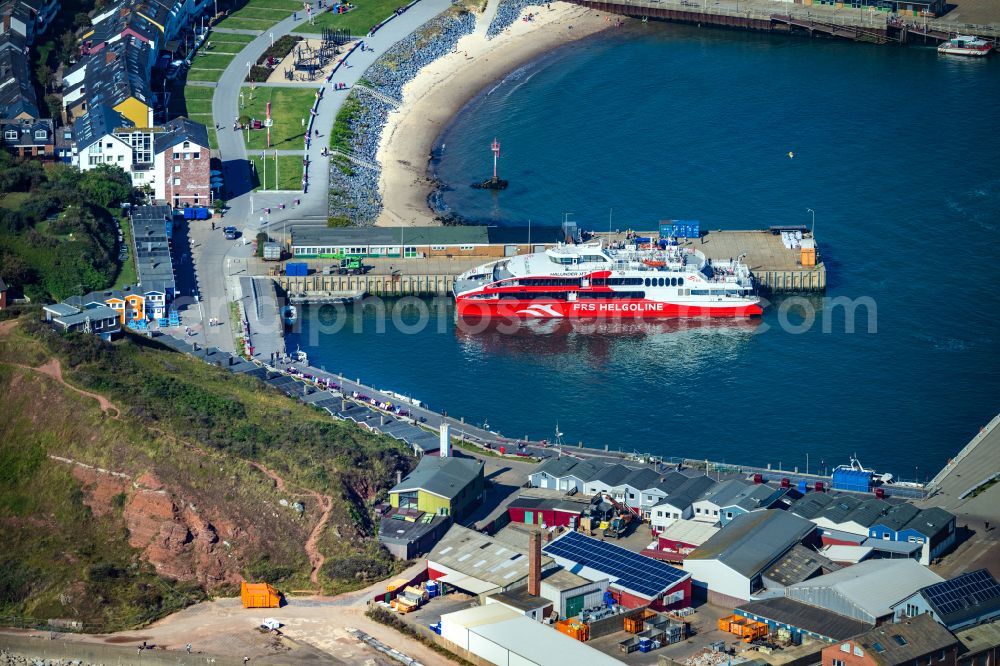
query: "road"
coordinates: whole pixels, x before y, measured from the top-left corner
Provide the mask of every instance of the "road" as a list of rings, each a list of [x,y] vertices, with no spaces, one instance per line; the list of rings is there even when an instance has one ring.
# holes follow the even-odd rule
[[[231,130],[238,113],[239,94],[244,82],[247,63],[256,61],[270,45],[272,36],[277,39],[293,31],[306,22],[304,17],[294,20],[288,17],[249,43],[224,71],[215,89],[212,106],[219,144],[217,155],[222,160],[229,209],[223,220],[216,221],[214,231],[211,223],[193,224],[182,241],[190,245],[190,259],[181,258],[178,276],[182,296],[192,300],[181,306],[182,323],[192,329],[191,341],[229,351],[235,350],[230,319],[230,292],[236,287],[233,278],[246,274],[246,261],[252,252],[247,242],[262,228],[271,229],[287,222],[325,224],[327,217],[329,177],[329,158],[321,155],[339,110],[350,88],[370,65],[394,44],[451,6],[450,0],[423,0],[411,9],[390,21],[372,37],[363,39],[367,49],[354,51],[334,76],[334,81],[348,84],[348,90],[334,91],[322,81],[315,85],[317,90],[325,88],[314,124],[320,135],[305,153],[310,161],[310,184],[305,193],[254,193],[251,189],[251,175],[243,133]],[[235,241],[225,239],[221,228],[227,225],[236,226],[244,235]],[[209,319],[218,319],[219,325],[208,326]],[[271,215],[262,215],[262,208],[271,208]],[[199,295],[198,304],[193,301],[194,293]],[[193,280],[185,279],[184,274],[192,274]],[[190,261],[189,269],[182,265]]]

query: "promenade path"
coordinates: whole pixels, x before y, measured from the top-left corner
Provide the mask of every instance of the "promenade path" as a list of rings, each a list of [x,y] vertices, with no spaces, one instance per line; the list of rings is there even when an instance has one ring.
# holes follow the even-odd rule
[[[924,507],[936,506],[955,514],[957,518],[959,545],[953,553],[947,556],[937,572],[944,576],[951,576],[984,567],[989,568],[995,576],[1000,576],[1000,517],[1000,481],[974,495],[971,491],[981,487],[1000,472],[1000,414],[978,432],[969,443],[930,483],[931,495],[917,505]]]
[[[196,281],[202,307],[189,307],[181,313],[182,323],[193,331],[190,341],[228,351],[234,350],[229,295],[237,292],[236,276],[246,275],[246,262],[251,253],[248,241],[261,229],[273,229],[287,222],[325,224],[327,217],[329,181],[329,158],[322,155],[337,115],[351,87],[371,64],[397,42],[451,6],[451,0],[423,0],[388,22],[371,37],[363,38],[366,50],[355,49],[333,76],[333,81],[347,84],[348,89],[337,91],[323,80],[308,85],[318,90],[325,89],[313,124],[319,135],[306,151],[279,151],[279,154],[302,155],[309,159],[309,186],[306,192],[253,192],[245,135],[231,129],[238,114],[239,94],[244,82],[248,62],[255,63],[270,45],[272,35],[275,40],[293,32],[307,22],[302,11],[296,20],[290,16],[262,33],[234,31],[258,35],[228,65],[215,87],[212,105],[214,123],[219,126],[217,155],[222,161],[229,211],[215,230],[203,225],[192,225],[190,232]],[[233,225],[243,232],[243,237],[235,241],[223,239],[221,226]],[[209,318],[217,318],[221,325],[207,326]],[[261,209],[269,207],[272,211],[265,219]]]

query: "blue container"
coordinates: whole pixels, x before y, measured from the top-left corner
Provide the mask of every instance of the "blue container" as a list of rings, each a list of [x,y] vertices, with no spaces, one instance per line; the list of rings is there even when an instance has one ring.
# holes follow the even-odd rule
[[[867,493],[871,490],[872,482],[872,473],[867,471],[844,468],[839,468],[834,470],[832,477],[832,487],[833,489]]]
[[[802,480],[798,482],[798,491],[804,495],[808,492],[808,484],[806,480]]]
[[[438,584],[434,581],[429,581],[427,584],[426,589],[428,593],[429,598],[435,598],[438,594]]]
[[[649,237],[635,237],[633,241],[637,244],[641,244],[650,243],[652,239]]]

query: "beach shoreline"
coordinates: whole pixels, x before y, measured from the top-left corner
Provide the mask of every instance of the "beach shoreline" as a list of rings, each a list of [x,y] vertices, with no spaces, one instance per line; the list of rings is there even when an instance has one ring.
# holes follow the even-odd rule
[[[377,160],[381,166],[378,184],[383,206],[376,222],[377,226],[432,226],[440,224],[427,201],[437,184],[427,174],[432,149],[438,137],[459,112],[482,91],[524,65],[563,45],[582,39],[616,25],[617,17],[610,21],[607,14],[564,2],[555,2],[548,9],[545,5],[526,7],[521,15],[533,14],[533,21],[518,20],[490,41],[480,29],[460,39],[455,50],[424,67],[403,89],[403,104],[389,116],[380,138]]]

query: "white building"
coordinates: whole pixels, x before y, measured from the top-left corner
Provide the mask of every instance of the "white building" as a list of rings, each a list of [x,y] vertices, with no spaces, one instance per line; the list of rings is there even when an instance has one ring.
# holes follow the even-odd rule
[[[712,603],[733,607],[751,599],[764,588],[764,572],[816,529],[808,520],[777,510],[765,510],[740,515],[688,555],[684,562],[684,569],[692,574],[696,585],[707,587],[708,600]]]
[[[693,503],[716,483],[707,476],[697,476],[686,481],[664,500],[650,509],[650,520],[653,533],[659,533],[676,520],[683,520],[690,519],[693,514]]]
[[[459,648],[488,662],[500,666],[563,666],[570,664],[581,666],[607,666],[624,663],[561,633],[553,628],[532,620],[500,603],[483,606],[441,615],[441,637]]]
[[[749,485],[739,480],[733,479],[719,483],[705,492],[702,497],[693,502],[693,520],[714,524],[720,521],[720,512],[722,508],[732,503],[736,497],[749,488]]]

